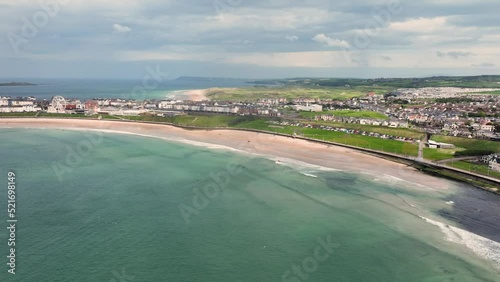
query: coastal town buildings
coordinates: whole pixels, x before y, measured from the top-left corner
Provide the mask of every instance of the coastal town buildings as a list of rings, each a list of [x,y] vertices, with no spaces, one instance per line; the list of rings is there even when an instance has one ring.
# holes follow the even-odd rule
[[[319,112],[323,111],[323,106],[318,104],[311,104],[307,103],[306,105],[296,105],[292,106],[293,109],[297,111],[315,112]]]
[[[490,154],[492,155],[488,155],[481,158],[481,162],[486,163],[489,167],[489,169],[499,172],[500,172],[500,154]]]
[[[0,97],[0,113],[13,113],[32,112],[36,112],[41,110],[41,108],[37,106],[33,100],[29,98],[13,99],[9,97]]]
[[[310,98],[261,98],[254,101],[219,101],[209,100],[199,101],[177,100],[151,100],[141,101],[122,99],[96,98],[84,102],[57,96],[47,104],[43,101],[35,101],[35,97],[20,98],[0,97],[0,112],[35,112],[45,110],[50,113],[84,113],[88,115],[103,114],[122,116],[147,114],[165,116],[181,115],[191,113],[273,117],[285,119],[300,119],[300,112],[317,112],[310,120],[341,123],[346,125],[353,124],[398,128],[418,128],[429,133],[469,138],[500,139],[500,96],[487,93],[493,89],[433,87],[430,88],[400,89],[381,95],[370,92],[363,96],[342,100]],[[375,112],[388,117],[383,119],[336,115],[335,111],[345,109],[350,112],[363,111]]]
[[[90,114],[96,114],[99,110],[99,105],[98,101],[93,100],[89,100],[84,103],[84,105],[85,113]]]

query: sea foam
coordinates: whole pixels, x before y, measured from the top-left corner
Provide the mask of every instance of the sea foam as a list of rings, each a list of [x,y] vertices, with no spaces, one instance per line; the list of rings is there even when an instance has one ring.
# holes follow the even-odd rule
[[[445,235],[446,240],[454,243],[463,245],[481,257],[493,262],[494,266],[498,269],[500,269],[500,243],[494,241],[468,231],[440,222],[425,217],[419,216],[427,222],[433,225],[438,226]]]

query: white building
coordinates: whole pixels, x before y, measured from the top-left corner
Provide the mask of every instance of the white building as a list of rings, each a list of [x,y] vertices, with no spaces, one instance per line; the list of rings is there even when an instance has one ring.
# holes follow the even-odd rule
[[[33,106],[34,104],[34,102],[32,101],[16,100],[12,100],[11,103],[12,106]]]
[[[0,99],[0,106],[9,106],[10,98],[3,97],[1,98]]]
[[[4,107],[0,107],[0,112],[5,113],[9,113],[28,112],[36,112],[41,110],[42,109],[35,105],[26,105],[22,106],[16,106]]]
[[[489,168],[495,171],[500,172],[500,164],[495,161],[493,161],[489,163]]]
[[[429,148],[435,149],[439,148],[444,149],[453,149],[456,147],[452,144],[444,143],[437,142],[432,140],[429,140],[427,144]]]
[[[322,112],[323,110],[323,109],[322,105],[314,104],[310,104],[312,105],[294,105],[293,108],[294,110],[299,111],[317,112]]]
[[[492,125],[481,125],[480,130],[482,131],[486,131],[493,132],[495,129],[496,128]]]

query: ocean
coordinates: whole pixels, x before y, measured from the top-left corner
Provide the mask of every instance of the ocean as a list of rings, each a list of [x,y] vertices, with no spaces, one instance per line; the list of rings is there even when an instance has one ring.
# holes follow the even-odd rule
[[[33,86],[0,86],[0,96],[21,97],[33,96],[40,100],[51,100],[53,96],[62,96],[69,99],[78,99],[85,100],[94,98],[133,99],[137,100],[152,99],[163,99],[175,96],[175,91],[189,90],[194,89],[203,89],[215,87],[233,87],[252,86],[246,80],[240,79],[223,79],[183,78],[171,79],[161,78],[158,80],[149,80],[145,83],[141,80],[121,80],[99,79],[22,79],[22,82],[28,82],[37,85]],[[0,83],[14,81],[19,82],[19,79],[3,79]]]
[[[454,182],[447,190],[436,187],[419,187],[406,182],[396,182],[346,171],[330,170],[272,160],[253,155],[138,136],[80,131],[31,129],[0,129],[0,201],[4,207],[1,219],[0,245],[1,281],[232,281],[465,281],[499,281],[500,251],[500,197]],[[16,275],[7,273],[7,246],[8,234],[5,209],[7,205],[7,177],[9,170],[16,173]]]

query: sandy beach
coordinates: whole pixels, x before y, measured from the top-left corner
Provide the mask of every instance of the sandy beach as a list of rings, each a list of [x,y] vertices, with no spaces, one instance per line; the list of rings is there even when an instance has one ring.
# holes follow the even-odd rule
[[[399,181],[410,182],[424,189],[445,189],[450,185],[449,181],[422,173],[411,167],[384,159],[362,153],[352,149],[313,143],[308,141],[267,134],[229,130],[188,130],[166,125],[138,123],[111,121],[58,119],[28,118],[11,118],[7,119],[0,119],[0,128],[42,128],[79,130],[84,129],[109,131],[148,136],[165,139],[177,142],[189,143],[197,146],[224,147],[258,155],[284,163],[304,163],[321,167],[364,174],[373,180],[389,182],[396,185]]]
[[[183,97],[186,97],[183,99],[194,101],[200,101],[207,100],[206,95],[206,94],[208,91],[208,89],[193,89],[195,90],[179,91],[180,92],[181,92]]]

